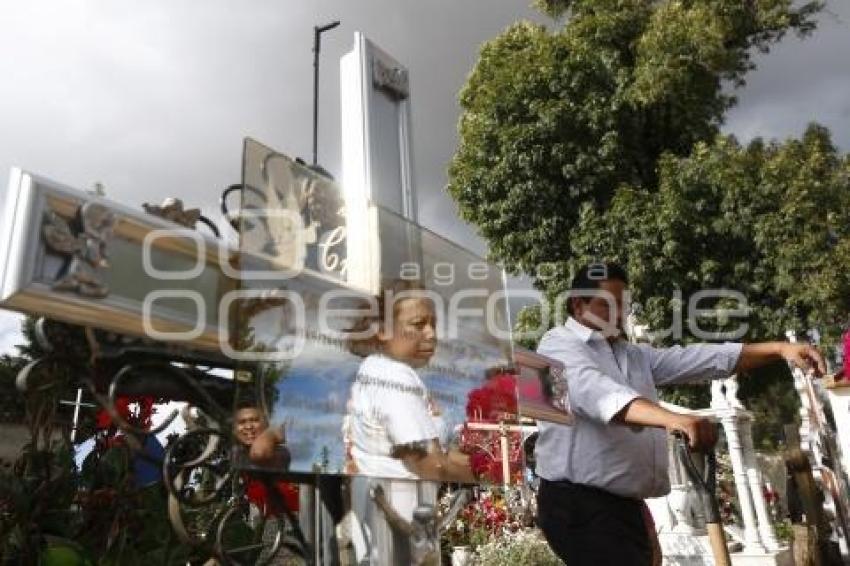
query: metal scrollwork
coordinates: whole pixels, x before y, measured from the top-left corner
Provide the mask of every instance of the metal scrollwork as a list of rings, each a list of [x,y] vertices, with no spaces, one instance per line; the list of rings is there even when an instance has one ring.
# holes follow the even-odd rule
[[[216,554],[226,566],[259,565],[264,566],[274,560],[284,541],[285,522],[282,518],[275,516],[259,516],[253,523],[255,535],[248,541],[241,541],[236,534],[251,512],[246,506],[234,499],[234,503],[228,508],[217,522],[215,545]]]
[[[224,565],[268,564],[285,549],[309,565],[310,549],[296,518],[282,500],[275,503],[273,514],[260,510],[248,500],[246,486],[251,481],[267,482],[271,501],[281,497],[272,486],[280,477],[236,465],[233,450],[231,405],[237,382],[217,375],[215,369],[235,370],[233,361],[212,354],[189,351],[176,345],[62,324],[55,327],[40,319],[33,327],[34,342],[43,357],[30,362],[18,374],[16,384],[26,394],[33,413],[32,427],[46,430],[37,446],[48,446],[53,435],[52,428],[60,398],[68,388],[77,388],[79,407],[84,387],[109,416],[110,435],[114,435],[127,460],[140,458],[160,466],[168,500],[168,516],[178,537],[197,551],[196,555],[211,556]],[[101,204],[85,202],[71,220],[52,211],[45,213],[41,230],[48,251],[66,259],[53,288],[91,297],[106,297],[110,292],[102,276],[107,265],[107,247],[116,222],[115,214]],[[174,410],[155,426],[127,411],[127,400],[145,399],[145,403],[159,403],[163,400],[186,401],[183,416],[188,428],[181,436],[170,437],[162,460],[145,450],[151,435],[163,432],[179,415]],[[205,220],[197,209],[185,210],[182,203],[174,198],[159,206],[145,205],[147,211],[189,227],[203,221],[218,235],[215,225]]]
[[[168,494],[168,515],[174,531],[185,544],[204,549],[224,565],[267,564],[273,561],[283,548],[288,548],[294,556],[307,556],[307,544],[297,525],[297,518],[282,505],[283,512],[269,515],[257,512],[249,503],[245,491],[246,472],[236,473],[231,430],[232,418],[206,390],[197,384],[198,368],[204,361],[184,356],[181,361],[189,366],[179,368],[171,362],[161,366],[158,371],[178,383],[180,389],[188,394],[198,412],[188,407],[183,410],[183,418],[188,430],[169,444],[162,465],[163,480]],[[194,229],[198,222],[207,224],[219,238],[218,228],[195,208],[187,210],[179,199],[166,199],[160,206],[144,204],[146,212]],[[129,376],[151,367],[148,361],[135,366],[127,365],[117,373],[110,384],[107,403],[113,404],[117,394],[133,383]],[[221,197],[223,215],[238,230],[238,225],[228,213],[225,202],[229,193],[242,188],[238,185],[228,189]],[[156,430],[164,429],[178,414],[173,411]],[[294,530],[295,540],[285,534]],[[273,498],[275,489],[267,489]],[[122,426],[130,423],[118,421]]]
[[[214,429],[196,429],[185,433],[169,445],[163,463],[163,479],[168,492],[181,504],[192,505],[203,505],[220,498],[231,477],[231,463],[228,456],[229,452],[221,432]]]

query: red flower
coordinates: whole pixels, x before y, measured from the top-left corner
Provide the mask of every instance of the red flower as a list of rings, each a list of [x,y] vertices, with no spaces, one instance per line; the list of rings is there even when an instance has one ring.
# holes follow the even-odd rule
[[[468,419],[473,421],[496,422],[507,417],[515,418],[517,413],[517,406],[516,377],[512,374],[504,373],[495,375],[487,380],[482,387],[471,391],[468,396],[466,411]]]
[[[489,483],[503,483],[503,459],[501,449],[501,433],[497,431],[489,431],[473,430],[465,425],[461,430],[459,437],[459,449],[470,456],[470,467],[474,474],[483,481]],[[508,457],[510,474],[512,483],[518,482],[522,475],[522,469],[523,453],[520,433],[511,431],[508,435],[509,446]]]
[[[480,478],[487,476],[490,472],[492,459],[484,451],[477,451],[470,454],[470,467],[475,477]]]
[[[149,396],[130,397],[126,396],[119,396],[115,402],[115,410],[123,419],[135,427],[147,430],[151,428],[152,422],[152,416],[155,411],[154,407],[155,401],[153,397]],[[105,430],[110,428],[113,424],[112,419],[108,411],[102,409],[97,412],[95,422],[96,429]]]
[[[97,429],[102,430],[109,428],[111,424],[112,420],[107,410],[105,409],[99,409],[96,415],[95,425]]]
[[[246,497],[259,508],[264,515],[278,515],[282,513],[280,506],[280,501],[276,498],[269,498],[268,493],[268,483],[252,478],[246,478]],[[278,480],[274,482],[273,486],[285,505],[291,511],[296,513],[299,509],[299,491],[297,486],[283,481]]]
[[[467,418],[470,423],[485,423],[514,422],[517,417],[517,377],[511,373],[500,373],[490,377],[481,387],[470,391],[466,408]],[[476,430],[469,426],[464,426],[460,433],[459,442],[461,451],[470,455],[472,471],[482,480],[493,483],[503,483],[503,459],[501,443],[501,432],[497,430]],[[511,482],[518,480],[521,476],[522,450],[520,433],[516,432],[507,433],[509,445],[508,456]]]

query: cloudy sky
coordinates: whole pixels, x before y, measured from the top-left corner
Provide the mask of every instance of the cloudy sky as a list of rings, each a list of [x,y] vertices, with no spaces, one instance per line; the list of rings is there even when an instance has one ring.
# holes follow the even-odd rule
[[[340,19],[340,27],[323,35],[320,110],[319,161],[338,178],[340,169],[338,61],[352,47],[354,31],[362,31],[409,68],[411,74],[414,175],[422,224],[479,252],[485,249],[472,230],[456,218],[454,205],[444,192],[447,163],[456,145],[457,94],[476,59],[479,45],[522,17],[547,22],[528,7],[528,0],[252,0],[248,2],[209,0],[191,2],[108,0],[12,0],[0,3],[0,78],[0,176],[16,165],[83,190],[101,181],[111,198],[134,206],[176,195],[214,215],[219,192],[239,179],[242,137],[250,136],[287,154],[309,159],[311,153],[312,27]],[[810,120],[830,126],[841,149],[850,150],[850,1],[832,0],[821,18],[821,30],[802,43],[791,37],[767,57],[758,57],[759,67],[740,96],[740,105],[730,114],[727,129],[745,140],[757,135],[782,138],[798,135]],[[15,320],[0,314],[0,352],[16,341]],[[2,180],[0,202],[7,191]]]

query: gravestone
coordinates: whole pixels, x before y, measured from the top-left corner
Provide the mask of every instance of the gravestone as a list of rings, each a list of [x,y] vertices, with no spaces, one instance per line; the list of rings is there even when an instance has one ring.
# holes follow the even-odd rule
[[[390,400],[369,416],[372,423],[387,419],[392,411],[413,419],[416,414],[403,407],[425,408],[430,439],[441,451],[457,445],[471,391],[481,388],[491,374],[514,364],[503,270],[416,223],[415,195],[411,180],[409,137],[410,94],[407,70],[359,34],[354,51],[343,63],[343,94],[359,88],[355,109],[343,112],[344,132],[353,133],[353,145],[344,141],[346,190],[331,179],[254,140],[245,140],[238,247],[181,225],[173,202],[155,208],[166,220],[15,168],[12,172],[0,236],[0,307],[156,342],[156,355],[195,364],[214,359],[235,368],[236,383],[268,411],[274,426],[285,425],[289,458],[264,467],[293,481],[333,487],[351,499],[347,509],[349,537],[365,562],[431,564],[439,562],[434,483],[421,480],[458,479],[409,467],[401,455],[385,457],[383,471],[368,471],[369,455],[355,429],[361,414],[353,408],[357,387],[370,387]],[[395,324],[396,306],[415,304],[420,332],[431,333],[407,364],[383,351],[364,355],[353,346],[358,322],[367,319],[381,328]],[[540,382],[533,399],[518,409],[526,415],[569,421],[564,378],[538,358],[521,375]],[[169,510],[183,540],[194,542],[182,514],[180,491],[191,476],[191,466],[172,473],[173,458],[167,455],[165,474],[172,503]],[[316,564],[338,561],[327,542],[327,526],[315,512],[312,518]],[[224,417],[216,419],[196,463],[220,453],[221,442],[232,436]],[[369,359],[402,372],[411,383],[398,381],[396,374],[370,375],[362,368]],[[192,375],[169,362],[165,366],[177,389],[191,386]],[[427,455],[430,449],[417,440],[402,447]],[[204,497],[211,499],[231,476],[224,475]]]

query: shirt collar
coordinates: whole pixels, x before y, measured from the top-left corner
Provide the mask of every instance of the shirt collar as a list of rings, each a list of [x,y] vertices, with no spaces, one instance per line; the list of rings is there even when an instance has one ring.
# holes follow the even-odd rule
[[[604,339],[601,333],[591,328],[586,326],[579,322],[574,317],[569,317],[565,324],[565,326],[581,339],[582,341],[587,342],[594,340]]]

